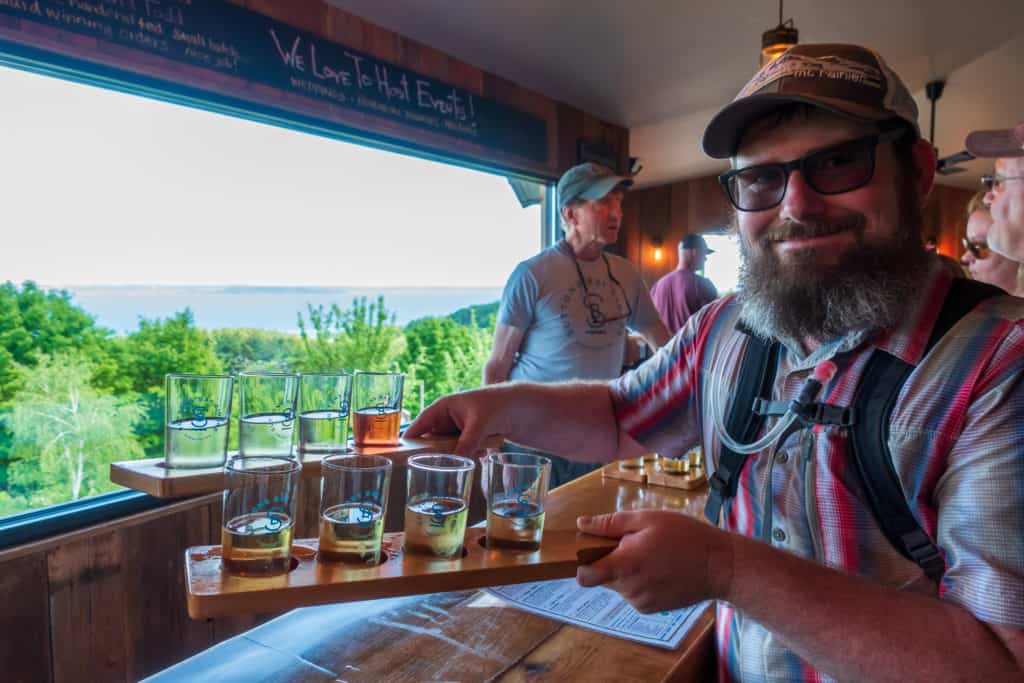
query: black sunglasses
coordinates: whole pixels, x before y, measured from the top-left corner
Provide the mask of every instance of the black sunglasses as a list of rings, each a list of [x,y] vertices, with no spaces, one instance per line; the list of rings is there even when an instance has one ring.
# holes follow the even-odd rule
[[[792,171],[799,169],[807,184],[816,192],[823,195],[832,195],[846,193],[863,187],[872,179],[875,167],[876,148],[879,144],[898,140],[908,132],[905,126],[862,137],[814,152],[790,162],[761,164],[728,171],[719,176],[719,180],[730,202],[740,211],[761,211],[777,207],[784,198]]]
[[[986,241],[982,240],[977,241],[973,240],[968,237],[964,237],[961,241],[964,247],[978,260],[985,260],[991,253]]]

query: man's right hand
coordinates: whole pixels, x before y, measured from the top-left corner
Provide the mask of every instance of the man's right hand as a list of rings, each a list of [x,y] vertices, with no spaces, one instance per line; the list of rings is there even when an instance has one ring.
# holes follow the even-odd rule
[[[418,416],[406,430],[405,435],[413,437],[428,434],[460,434],[454,453],[471,457],[477,452],[487,436],[494,434],[503,434],[501,419],[502,408],[506,406],[511,397],[503,396],[508,387],[497,386],[453,394],[435,401]]]

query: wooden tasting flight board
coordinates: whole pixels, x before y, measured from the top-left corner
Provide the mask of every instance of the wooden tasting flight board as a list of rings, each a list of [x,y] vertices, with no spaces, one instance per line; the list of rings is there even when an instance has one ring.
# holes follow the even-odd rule
[[[334,562],[318,562],[316,558],[317,539],[296,540],[292,547],[293,569],[288,574],[270,577],[243,577],[222,572],[220,546],[201,546],[186,550],[187,607],[190,618],[201,619],[257,612],[271,612],[305,606],[472,589],[481,587],[574,577],[578,566],[598,560],[617,546],[618,540],[588,535],[568,530],[545,530],[540,550],[533,553],[487,550],[481,542],[485,535],[484,527],[474,527],[466,530],[464,557],[449,560],[403,553],[404,533],[385,533],[382,553],[388,556],[387,562],[371,567],[360,567]]]
[[[223,467],[196,469],[167,469],[162,458],[142,460],[115,462],[110,465],[110,479],[114,483],[161,498],[179,498],[217,492],[224,489]],[[432,437],[403,438],[398,446],[354,448],[352,454],[378,455],[403,461],[410,456],[423,453],[450,453],[455,448],[457,436],[430,436]],[[321,474],[321,461],[325,454],[306,455],[302,454],[303,478],[318,478]],[[490,436],[481,447],[500,449],[502,442],[501,436]]]
[[[657,459],[652,455],[645,455],[642,468],[638,464],[625,467],[621,466],[620,461],[614,461],[605,465],[601,470],[602,477],[634,482],[643,485],[658,486],[686,490],[695,490],[705,488],[707,484],[706,471],[702,465],[693,469],[688,474],[674,473],[668,473],[662,468],[662,459]],[[630,462],[639,460],[633,457]]]

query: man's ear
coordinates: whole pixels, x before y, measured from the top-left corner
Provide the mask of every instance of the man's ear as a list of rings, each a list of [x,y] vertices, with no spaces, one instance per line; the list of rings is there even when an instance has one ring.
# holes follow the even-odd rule
[[[913,147],[913,156],[916,175],[916,180],[922,201],[922,203],[926,201],[934,185],[936,169],[936,160],[935,151],[929,141],[920,138]]]
[[[565,205],[560,210],[560,215],[564,226],[575,226],[575,216],[573,206]]]

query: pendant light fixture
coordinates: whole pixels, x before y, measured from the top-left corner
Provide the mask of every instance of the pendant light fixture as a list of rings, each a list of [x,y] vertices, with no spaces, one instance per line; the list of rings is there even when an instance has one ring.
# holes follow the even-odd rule
[[[762,44],[760,62],[762,68],[778,57],[787,49],[797,44],[799,40],[799,35],[792,18],[783,21],[783,0],[779,0],[779,24],[774,28],[764,32],[762,36]]]

